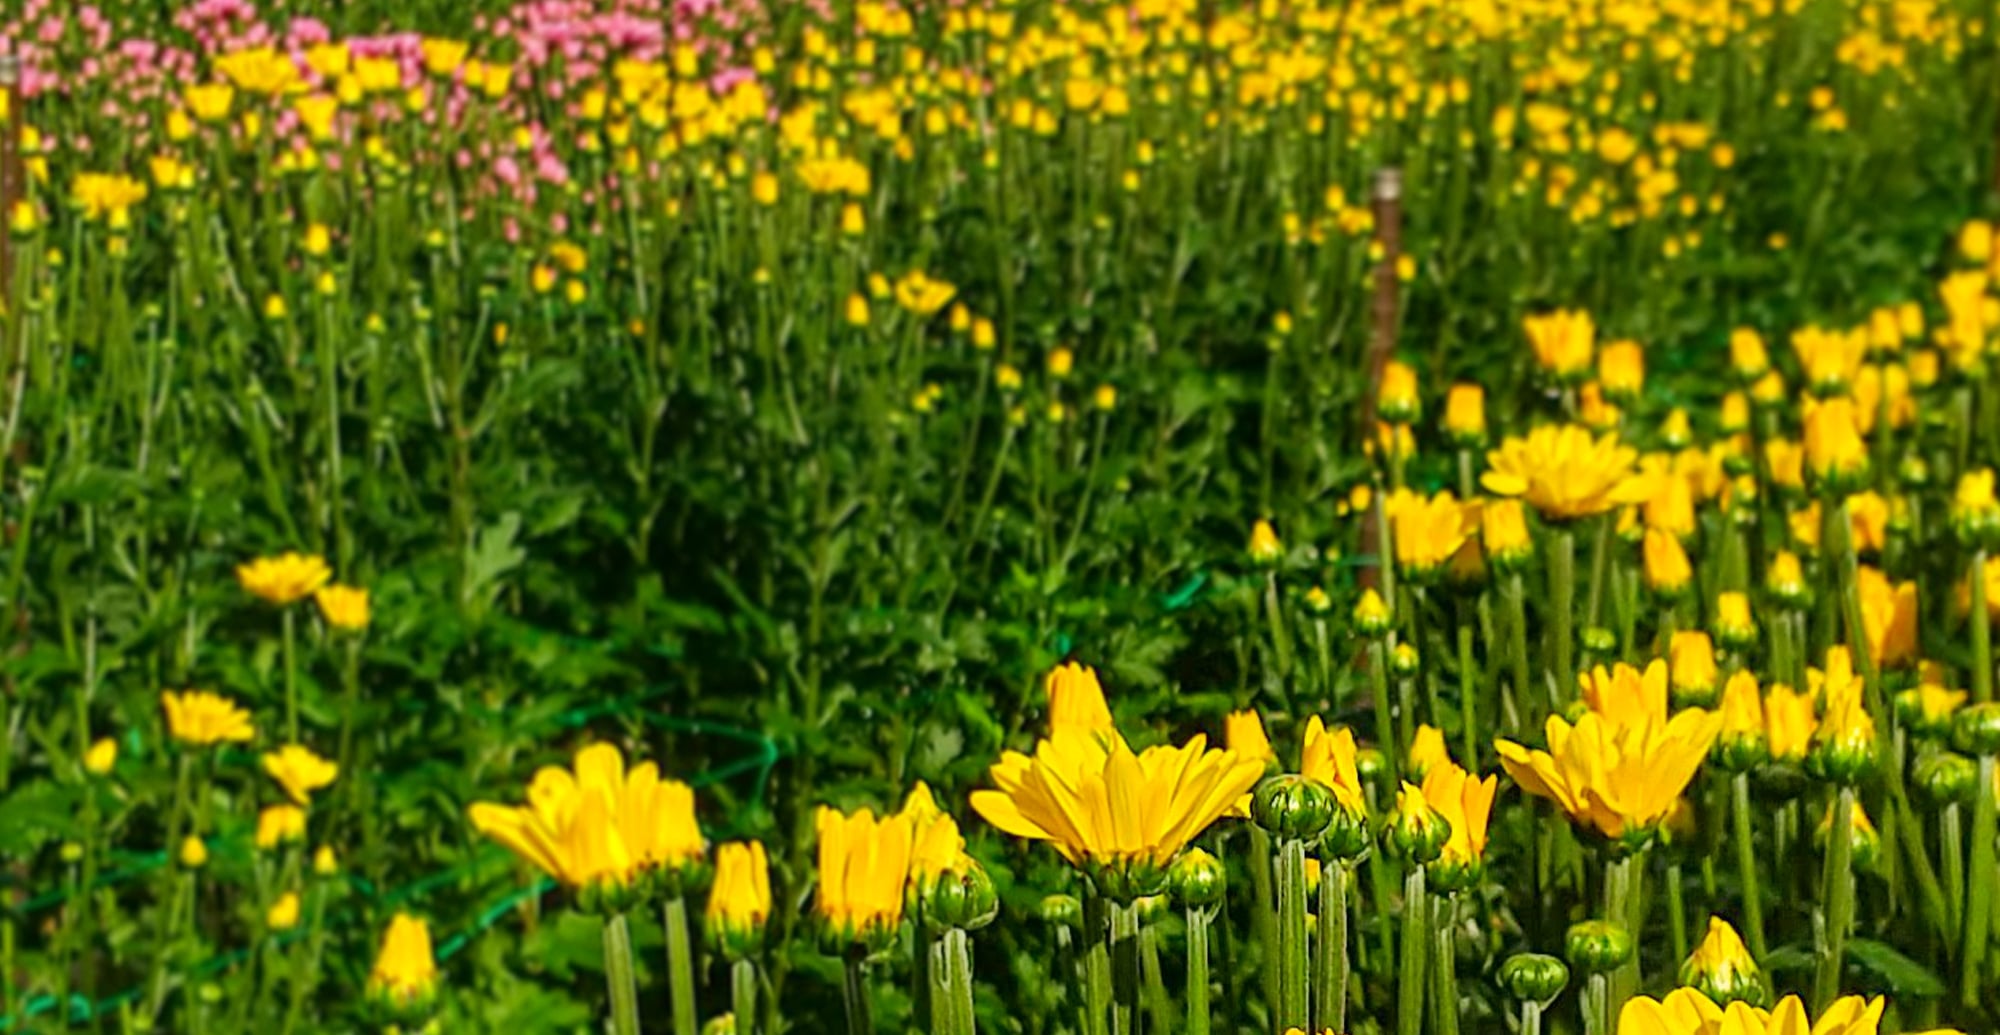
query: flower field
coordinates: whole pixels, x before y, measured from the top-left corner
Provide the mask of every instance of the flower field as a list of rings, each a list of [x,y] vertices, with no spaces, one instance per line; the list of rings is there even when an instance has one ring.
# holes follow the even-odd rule
[[[0,14],[0,1032],[482,1032],[1550,1035],[1851,1035],[2000,1030],[2000,732],[1992,628],[2000,618],[2000,8],[1981,0],[296,0],[21,1]]]

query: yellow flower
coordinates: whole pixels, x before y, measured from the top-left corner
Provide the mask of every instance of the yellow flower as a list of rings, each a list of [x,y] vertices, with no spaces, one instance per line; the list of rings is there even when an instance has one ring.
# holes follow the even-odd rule
[[[1497,566],[1514,566],[1526,561],[1532,553],[1532,544],[1521,503],[1518,498],[1484,501],[1480,510],[1481,528],[1480,532],[1481,544],[1489,560]]]
[[[190,690],[182,692],[164,691],[161,696],[170,734],[176,741],[189,746],[204,747],[223,742],[245,742],[254,739],[255,732],[249,713],[229,700],[211,692]]]
[[[1579,687],[1585,706],[1618,729],[1633,727],[1667,715],[1669,700],[1669,671],[1666,661],[1655,659],[1642,670],[1618,661],[1608,670],[1601,665],[1578,675]]]
[[[115,766],[118,755],[118,745],[114,739],[107,737],[96,740],[86,752],[83,761],[85,770],[92,775],[101,776],[109,774]]]
[[[762,842],[727,842],[717,849],[715,875],[706,910],[706,922],[712,937],[745,955],[753,947],[769,916],[772,906],[768,862]]]
[[[72,184],[72,196],[88,221],[94,221],[109,215],[115,223],[124,220],[129,209],[145,199],[148,192],[144,183],[134,178],[118,174],[83,173],[76,176]]]
[[[331,628],[342,631],[362,631],[368,626],[370,618],[369,593],[366,589],[341,585],[327,585],[314,591],[313,595],[324,619]]]
[[[288,55],[268,46],[260,46],[230,52],[215,59],[214,65],[236,88],[252,94],[278,95],[304,89],[300,71]]]
[[[774,206],[779,199],[780,185],[777,177],[767,171],[760,171],[751,178],[751,196],[756,203],[763,206]]]
[[[893,932],[901,920],[913,843],[913,823],[909,816],[877,816],[867,808],[848,815],[823,805],[816,814],[819,880],[814,906],[819,919],[844,939],[865,941],[881,939]]]
[[[1797,606],[1808,592],[1800,559],[1795,553],[1789,550],[1781,550],[1773,559],[1766,573],[1766,584],[1771,593],[1789,606]]]
[[[209,854],[204,841],[199,836],[189,835],[183,839],[176,856],[178,863],[185,869],[193,870],[202,868],[208,862]]]
[[[1719,746],[1726,757],[1733,756],[1740,760],[1751,761],[1765,750],[1765,713],[1756,675],[1747,669],[1734,672],[1725,684],[1720,706],[1721,726],[1719,732]]]
[[[1497,777],[1490,775],[1481,780],[1471,775],[1448,758],[1440,759],[1423,777],[1421,789],[1425,799],[1450,825],[1450,834],[1445,843],[1439,861],[1447,865],[1476,866],[1483,860],[1492,805],[1497,789]]]
[[[1620,444],[1615,433],[1597,437],[1578,425],[1538,427],[1525,438],[1511,437],[1487,455],[1490,468],[1482,477],[1482,485],[1499,496],[1522,497],[1548,520],[1570,520],[1603,513],[1619,505],[1642,502],[1647,487],[1643,480],[1632,477],[1637,451]]]
[[[1243,710],[1229,713],[1225,720],[1224,743],[1227,749],[1238,754],[1268,762],[1275,761],[1276,755],[1269,741],[1264,725],[1258,712],[1254,710]]]
[[[660,779],[656,765],[648,761],[627,771],[622,754],[615,745],[599,743],[578,751],[573,770],[551,765],[538,770],[527,789],[527,806],[507,806],[489,802],[474,803],[468,813],[475,828],[554,878],[574,888],[604,887],[623,888],[649,870],[681,867],[699,860],[705,849],[694,816],[693,791],[683,783]]]
[[[1867,448],[1858,428],[1852,401],[1844,397],[1824,401],[1810,407],[1805,419],[1804,448],[1806,468],[1823,484],[1838,486],[1848,484],[1865,474],[1868,466]]]
[[[303,809],[292,804],[279,804],[266,807],[259,812],[254,841],[258,848],[267,850],[304,837],[307,817]]]
[[[276,557],[259,558],[236,568],[237,579],[244,590],[270,603],[280,606],[289,605],[309,595],[331,581],[331,571],[322,557],[288,552]]]
[[[296,926],[300,916],[300,897],[294,892],[286,891],[269,908],[266,915],[266,923],[268,928],[274,931],[286,931]]]
[[[336,875],[339,871],[338,858],[333,848],[328,845],[322,845],[314,853],[312,868],[315,875],[323,877],[330,877]]]
[[[1433,767],[1452,763],[1441,729],[1428,724],[1420,724],[1414,732],[1408,755],[1408,766],[1414,779],[1421,782]]]
[[[942,309],[956,294],[956,287],[949,282],[933,279],[920,271],[912,271],[907,273],[896,282],[894,292],[897,302],[905,309],[919,316],[928,317]]]
[[[1763,338],[1756,330],[1746,327],[1738,327],[1732,331],[1729,342],[1732,366],[1740,379],[1746,382],[1753,382],[1764,376],[1770,368],[1767,348]]]
[[[1764,702],[1764,721],[1766,746],[1773,760],[1794,763],[1802,760],[1811,744],[1817,724],[1812,694],[1795,691],[1786,684],[1774,684],[1767,691]]]
[[[430,75],[441,78],[447,78],[454,74],[464,63],[469,50],[468,44],[462,40],[427,38],[420,44],[426,70]]]
[[[1982,219],[1969,220],[1961,229],[1958,238],[1959,251],[1962,257],[1974,263],[1985,264],[1991,259],[1993,253],[1994,229],[1992,224]]]
[[[1448,436],[1466,445],[1472,445],[1484,440],[1487,432],[1485,413],[1485,393],[1482,385],[1469,383],[1462,383],[1451,386],[1446,397],[1443,427]]]
[[[276,751],[264,754],[261,760],[264,771],[280,786],[294,803],[300,806],[309,805],[311,794],[329,785],[336,779],[339,769],[337,764],[321,757],[302,745],[288,744]]]
[[[1914,659],[1916,655],[1918,624],[1918,596],[1916,582],[1910,581],[1893,584],[1883,572],[1871,566],[1861,566],[1858,570],[1857,590],[1860,598],[1864,631],[1872,657],[1879,666],[1893,667]]]
[[[1680,539],[1687,539],[1696,531],[1694,491],[1689,479],[1671,471],[1659,471],[1650,478],[1653,486],[1643,505],[1643,518],[1647,528],[1665,531]]]
[[[1384,500],[1384,510],[1391,524],[1395,555],[1399,565],[1412,579],[1424,579],[1436,574],[1440,567],[1454,555],[1477,527],[1478,513],[1462,504],[1448,491],[1427,498],[1405,489],[1393,492]]]
[[[1617,1029],[1619,1035],[1876,1035],[1886,1002],[1882,998],[1865,1000],[1857,995],[1838,999],[1814,1022],[1797,996],[1786,996],[1770,1011],[1741,1002],[1732,1003],[1726,1011],[1695,988],[1680,988],[1660,1000],[1642,996],[1628,1000],[1621,1011]]]
[[[906,797],[900,816],[910,821],[912,830],[912,851],[909,876],[912,887],[926,888],[942,874],[960,869],[966,856],[963,839],[955,820],[938,806],[928,785],[919,780]]]
[[[844,313],[846,321],[849,325],[859,327],[868,325],[870,321],[870,312],[867,298],[859,293],[851,293],[846,300]]]
[[[1713,625],[1716,636],[1727,648],[1739,649],[1754,644],[1757,634],[1757,629],[1747,594],[1739,591],[1727,591],[1717,595]]]
[[[1853,669],[1851,653],[1845,646],[1834,646],[1827,649],[1825,669],[1808,669],[1811,693],[1823,701],[1823,711],[1813,738],[1811,752],[1815,766],[1835,776],[1850,775],[1871,762],[1876,738],[1875,722],[1864,707],[1864,680]]]
[[[1665,716],[1664,667],[1658,678],[1625,680],[1612,713],[1623,721],[1615,721],[1595,709],[1585,712],[1574,726],[1557,714],[1546,719],[1547,750],[1533,750],[1504,739],[1496,743],[1505,770],[1527,793],[1554,800],[1575,823],[1611,839],[1646,838],[1673,811],[1720,731],[1721,718],[1697,707]],[[1642,702],[1630,699],[1634,685],[1645,694]]]
[[[1594,322],[1589,313],[1579,310],[1561,310],[1549,313],[1532,315],[1525,318],[1524,326],[1539,365],[1558,379],[1578,379],[1588,371],[1593,358],[1596,330]]]
[[[1124,871],[1137,866],[1143,876],[1161,873],[1177,852],[1224,815],[1264,775],[1263,760],[1207,747],[1206,737],[1197,735],[1180,747],[1160,745],[1135,754],[1121,736],[1059,728],[1037,746],[1034,756],[1009,751],[989,771],[998,789],[977,791],[972,795],[972,807],[994,827],[1018,837],[1049,841],[1070,863]]]
[[[1996,499],[1994,472],[1990,467],[1964,473],[1958,483],[1951,512],[1952,523],[1961,538],[1975,544],[1989,543],[2000,531],[2000,499]]]
[[[1352,612],[1353,623],[1359,632],[1369,635],[1378,635],[1387,632],[1393,620],[1393,614],[1384,598],[1372,587],[1366,587]],[[1996,562],[1996,570],[2000,570],[2000,562]]]
[[[1378,389],[1378,411],[1385,420],[1401,423],[1410,423],[1420,418],[1421,410],[1417,375],[1413,368],[1400,361],[1392,360],[1384,364]]]
[[[1253,525],[1248,550],[1251,560],[1258,565],[1268,565],[1276,563],[1282,555],[1283,547],[1270,521],[1259,518]]]
[[[1614,431],[1624,418],[1622,409],[1608,400],[1600,383],[1593,380],[1583,384],[1579,390],[1577,410],[1577,421],[1587,428],[1598,431]]]
[[[1705,938],[1680,968],[1680,981],[1711,997],[1726,1002],[1741,1000],[1754,1004],[1763,1001],[1763,988],[1760,970],[1736,930],[1724,920],[1711,916]]]
[[[1598,356],[1597,365],[1598,382],[1609,397],[1622,400],[1636,397],[1643,388],[1645,376],[1644,350],[1636,341],[1622,340],[1607,344]]]
[[[1356,744],[1351,730],[1344,726],[1338,726],[1329,731],[1318,716],[1313,716],[1308,721],[1302,744],[1299,769],[1300,775],[1319,782],[1331,790],[1338,805],[1357,817],[1367,812],[1365,791],[1359,775]]]
[[[1677,704],[1709,707],[1714,704],[1718,673],[1712,641],[1707,633],[1699,630],[1680,630],[1673,635],[1669,647],[1672,697]]]
[[[1645,531],[1643,546],[1644,572],[1648,587],[1657,593],[1670,596],[1678,594],[1687,588],[1693,577],[1692,566],[1684,548],[1673,534],[1657,528],[1650,528]]]
[[[371,999],[399,1009],[421,1004],[431,998],[436,988],[438,974],[428,925],[423,919],[399,912],[393,916],[366,984],[366,995]]]
[[[1093,668],[1069,661],[1051,671],[1045,679],[1045,689],[1048,700],[1051,733],[1064,728],[1115,733],[1115,725],[1097,675]]]
[[[207,123],[218,123],[228,118],[234,97],[234,88],[225,83],[188,86],[182,94],[189,110],[197,120]]]
[[[1057,379],[1066,379],[1073,370],[1074,362],[1074,352],[1067,347],[1059,346],[1050,351],[1046,358],[1045,367],[1051,377]]]

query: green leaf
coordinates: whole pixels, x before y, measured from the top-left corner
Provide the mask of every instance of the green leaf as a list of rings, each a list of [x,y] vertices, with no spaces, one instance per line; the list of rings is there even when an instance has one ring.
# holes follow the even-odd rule
[[[1885,943],[1869,939],[1855,938],[1846,943],[1848,959],[1881,980],[1892,996],[1936,998],[1946,994],[1946,987],[1940,978],[1927,968]]]

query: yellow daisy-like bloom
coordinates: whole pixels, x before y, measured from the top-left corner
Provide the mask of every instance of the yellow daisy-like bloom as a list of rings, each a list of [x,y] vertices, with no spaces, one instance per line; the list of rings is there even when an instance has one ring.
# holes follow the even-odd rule
[[[1352,731],[1344,725],[1328,730],[1318,715],[1309,718],[1302,744],[1299,773],[1324,785],[1333,792],[1337,805],[1359,817],[1366,814],[1366,796],[1358,771],[1357,748]]]
[[[1554,800],[1575,823],[1614,840],[1648,836],[1673,810],[1720,732],[1721,716],[1694,707],[1667,717],[1664,664],[1656,661],[1645,677],[1615,682],[1610,691],[1601,692],[1608,715],[1593,707],[1574,726],[1557,714],[1546,720],[1547,751],[1533,750],[1505,739],[1495,742],[1505,769],[1527,793]]]
[[[395,1008],[407,1008],[429,999],[435,991],[438,975],[429,929],[426,920],[400,912],[392,918],[366,985],[367,997]]]
[[[161,696],[170,735],[184,745],[203,747],[225,742],[246,742],[255,738],[255,730],[248,712],[227,699],[207,691],[190,690],[181,692],[164,691]]]
[[[1282,556],[1283,546],[1271,522],[1266,519],[1258,519],[1253,525],[1247,551],[1254,564],[1265,565],[1275,564]]]
[[[296,926],[300,918],[301,906],[299,896],[294,892],[289,891],[282,894],[269,908],[266,915],[266,921],[268,928],[274,931],[286,931]]]
[[[1485,395],[1483,386],[1477,384],[1462,383],[1451,386],[1447,394],[1442,427],[1448,435],[1465,442],[1476,442],[1486,436]]]
[[[305,833],[306,815],[302,808],[288,804],[280,804],[266,807],[259,812],[254,841],[258,848],[267,850],[288,842],[302,839]]]
[[[913,843],[909,877],[913,888],[926,888],[942,874],[960,869],[966,856],[963,838],[955,819],[938,806],[931,790],[925,782],[919,780],[906,797],[900,816],[911,821]]]
[[[1438,766],[1452,764],[1442,730],[1428,724],[1420,724],[1414,733],[1409,750],[1408,761],[1410,772],[1415,780],[1422,781],[1430,770]]]
[[[1773,760],[1795,762],[1802,760],[1811,744],[1817,724],[1813,695],[1802,693],[1785,684],[1774,684],[1767,691],[1764,702],[1764,717],[1766,744]]]
[[[1524,326],[1539,365],[1545,370],[1559,378],[1569,379],[1584,376],[1589,371],[1595,350],[1596,327],[1590,313],[1580,310],[1559,310],[1554,312],[1526,316]]]
[[[1048,700],[1051,732],[1065,727],[1089,730],[1116,731],[1100,681],[1094,669],[1070,661],[1051,671],[1044,681]]]
[[[286,606],[310,595],[331,581],[331,572],[324,559],[319,556],[289,552],[275,557],[259,558],[237,567],[235,575],[244,590],[274,605]]]
[[[815,900],[815,913],[831,930],[850,940],[876,940],[894,931],[901,919],[914,841],[914,823],[908,815],[878,817],[867,807],[850,814],[822,806],[817,814],[819,884]]]
[[[300,806],[307,806],[313,793],[331,784],[337,777],[339,768],[337,764],[322,757],[302,745],[288,744],[275,751],[264,754],[261,760],[263,769],[284,791],[293,802]]]
[[[1706,936],[1680,968],[1680,978],[1683,983],[1701,990],[1709,996],[1727,1001],[1739,1000],[1762,1001],[1763,991],[1761,973],[1753,957],[1733,926],[1720,918],[1710,916]]]
[[[1615,398],[1630,398],[1636,396],[1643,388],[1645,376],[1644,350],[1637,341],[1622,340],[1607,344],[1599,354],[1597,362],[1598,380],[1607,394]]]
[[[364,630],[368,626],[370,618],[369,594],[366,589],[341,585],[329,585],[316,590],[313,595],[322,615],[328,626],[340,631],[353,632]]]
[[[1232,712],[1225,718],[1224,745],[1227,749],[1240,755],[1258,759],[1267,763],[1275,761],[1276,757],[1260,715],[1255,709]]]
[[[1671,533],[1658,528],[1649,528],[1644,532],[1643,547],[1644,574],[1649,589],[1657,593],[1670,595],[1680,593],[1688,587],[1693,578],[1692,564],[1679,540]]]
[[[599,743],[581,749],[576,756],[573,770],[551,765],[538,770],[527,789],[527,805],[508,806],[490,802],[476,802],[468,813],[473,826],[555,879],[575,889],[599,885],[624,887],[649,870],[682,866],[700,859],[705,849],[695,817],[692,789],[680,782],[660,779],[656,765],[648,761],[627,771],[622,754],[615,745]]]
[[[989,771],[998,789],[977,791],[972,795],[972,808],[999,830],[1024,838],[1048,841],[1072,864],[1119,869],[1134,866],[1164,868],[1185,845],[1226,814],[1265,772],[1263,759],[1207,747],[1206,737],[1198,734],[1181,747],[1154,746],[1136,755],[1121,737],[1059,728],[1038,745],[1033,756],[1008,751]]]
[[[1643,480],[1633,477],[1637,451],[1621,444],[1615,434],[1596,436],[1578,425],[1542,426],[1525,437],[1510,437],[1488,455],[1489,470],[1482,476],[1482,486],[1498,495],[1523,498],[1547,520],[1571,520],[1603,513],[1621,505],[1642,502],[1648,489]]]
[[[1642,996],[1627,1000],[1619,1019],[1617,1035],[1876,1035],[1886,1001],[1852,996],[1836,1000],[1816,1021],[1810,1019],[1798,996],[1787,996],[1769,1011],[1734,1001],[1725,1009],[1694,988],[1681,988],[1658,1000]]]
[[[1821,482],[1838,485],[1857,479],[1866,472],[1869,460],[1866,443],[1860,432],[1853,401],[1842,396],[1809,406],[1805,419],[1804,442],[1805,467]]]
[[[710,893],[705,916],[709,932],[726,946],[747,950],[753,946],[771,912],[772,904],[767,855],[760,841],[726,843],[717,848],[715,877]]]
[[[1459,549],[1478,527],[1477,509],[1462,505],[1449,490],[1427,498],[1408,490],[1397,490],[1384,499],[1385,512],[1391,523],[1394,548],[1398,564],[1411,578],[1423,578],[1435,574]]]
[[[1655,659],[1642,670],[1622,662],[1615,663],[1609,670],[1600,665],[1577,676],[1581,695],[1588,708],[1618,729],[1641,726],[1656,717],[1664,718],[1668,711],[1670,678],[1668,665],[1664,660]]]
[[[1497,564],[1513,565],[1526,560],[1532,552],[1532,542],[1521,503],[1518,499],[1504,499],[1484,502],[1480,508],[1480,539],[1482,548],[1489,559]]]
[[[1858,571],[1857,589],[1860,597],[1864,631],[1873,657],[1882,667],[1894,667],[1915,659],[1917,648],[1918,618],[1918,596],[1916,582],[1910,581],[1894,584],[1877,568],[1862,565]]]
[[[1427,802],[1450,823],[1451,831],[1439,860],[1446,865],[1475,866],[1483,860],[1493,800],[1497,791],[1497,776],[1476,778],[1447,758],[1432,767],[1423,778],[1421,789]]]

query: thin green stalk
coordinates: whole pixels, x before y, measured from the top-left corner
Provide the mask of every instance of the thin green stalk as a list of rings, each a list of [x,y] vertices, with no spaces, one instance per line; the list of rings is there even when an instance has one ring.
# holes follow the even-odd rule
[[[1962,930],[1965,893],[1963,818],[1961,806],[1956,802],[1950,802],[1940,811],[1939,828],[1941,866],[1947,907],[1947,918],[1953,932]]]
[[[1281,1031],[1294,1028],[1304,1029],[1310,1022],[1309,1009],[1307,926],[1307,884],[1305,862],[1305,842],[1288,837],[1277,844],[1276,875],[1278,949],[1275,959],[1278,995],[1273,1007],[1274,1026]]]
[[[1112,1035],[1134,1035],[1138,1030],[1138,1008],[1141,984],[1139,942],[1139,922],[1137,905],[1130,903],[1115,905],[1111,913],[1111,955],[1113,992]]]
[[[622,912],[605,918],[603,929],[603,946],[605,971],[612,1012],[612,1030],[615,1035],[637,1035],[641,1031],[635,970],[628,921]]]
[[[1316,992],[1312,998],[1314,1017],[1310,1031],[1347,1032],[1347,988],[1349,973],[1348,890],[1352,872],[1348,862],[1338,859],[1323,861],[1319,900],[1319,934],[1316,959]]]
[[[1477,772],[1479,767],[1480,739],[1478,702],[1481,692],[1473,650],[1474,627],[1461,607],[1458,617],[1457,639],[1461,697],[1462,762],[1470,771]]]
[[[300,742],[298,714],[294,607],[288,606],[282,609],[282,643],[285,685],[286,717],[288,743],[296,744]]]
[[[694,960],[686,900],[681,894],[667,899],[664,908],[664,921],[671,1002],[675,1035],[697,1035],[696,1002],[694,988]]]
[[[1581,999],[1585,1035],[1612,1035],[1616,1031],[1612,1006],[1611,974],[1607,972],[1591,973],[1586,979]]]
[[[865,977],[866,969],[866,954],[863,948],[856,946],[848,951],[844,959],[843,997],[848,1035],[873,1035],[874,1029]]]
[[[1532,709],[1531,705],[1543,697],[1531,690],[1528,658],[1524,579],[1517,572],[1509,575],[1502,594],[1503,602],[1507,615],[1508,652],[1513,675],[1513,689],[1518,698],[1514,714],[1523,724]],[[1516,735],[1525,734],[1525,729],[1516,728]]]
[[[1558,708],[1567,702],[1575,681],[1573,654],[1575,637],[1573,629],[1574,612],[1575,544],[1573,529],[1564,524],[1550,527],[1548,558],[1549,627],[1548,652],[1545,656],[1545,672],[1552,696],[1552,705]]]
[[[754,1035],[756,1023],[758,977],[755,964],[751,959],[745,958],[734,962],[731,967],[731,999],[736,1035]]]
[[[1607,513],[1597,517],[1596,534],[1593,541],[1590,576],[1586,608],[1586,628],[1596,626],[1600,620],[1604,586],[1608,570],[1610,537],[1615,519],[1613,514]]]
[[[1972,637],[1973,667],[1972,701],[1985,702],[1992,700],[1993,665],[1990,626],[1987,611],[1985,570],[1988,552],[1982,548],[1974,552],[1970,567],[1969,580],[1970,601],[1968,611]]]
[[[1643,931],[1643,879],[1646,853],[1643,849],[1619,855],[1607,861],[1604,876],[1604,914],[1607,919],[1622,926],[1637,940]],[[1637,992],[1639,984],[1639,955],[1635,952],[1628,961],[1610,973],[1607,988],[1609,1016],[1615,1018],[1623,1008],[1624,1002]]]
[[[1815,1010],[1825,1010],[1838,995],[1847,936],[1853,920],[1854,896],[1852,865],[1852,817],[1856,802],[1855,791],[1851,786],[1843,786],[1836,792],[1821,883],[1823,930],[1814,983]]]
[[[1405,881],[1402,954],[1398,986],[1397,1032],[1401,1035],[1421,1035],[1426,983],[1425,976],[1427,949],[1433,939],[1429,927],[1425,871],[1423,866],[1411,866]]]
[[[1459,998],[1457,989],[1453,915],[1457,896],[1448,894],[1433,903],[1432,929],[1434,937],[1430,967],[1433,978],[1433,1032],[1437,1035],[1459,1035]]]
[[[1085,973],[1084,992],[1085,1004],[1083,1035],[1108,1035],[1112,993],[1110,946],[1110,913],[1113,907],[1100,892],[1093,889],[1084,898]]]
[[[975,1025],[972,994],[971,952],[968,932],[961,928],[948,928],[931,942],[929,972],[933,975],[930,1002],[931,1031],[936,1035],[972,1035]]]
[[[1389,647],[1387,638],[1377,637],[1369,645],[1369,672],[1373,698],[1376,745],[1383,755],[1385,767],[1392,782],[1400,779],[1400,743],[1392,713],[1388,675]]]
[[[1682,884],[1682,874],[1680,862],[1675,858],[1668,863],[1665,877],[1670,926],[1670,946],[1675,960],[1682,960],[1688,957],[1688,940]]]
[[[1982,754],[1979,759],[1976,795],[1971,827],[1970,879],[1963,918],[1963,939],[1961,955],[1961,1000],[1968,1008],[1980,1004],[1995,898],[1996,862],[1994,842],[1996,837],[1995,754]]]
[[[1749,773],[1734,774],[1731,780],[1731,807],[1736,853],[1743,899],[1742,915],[1752,956],[1761,963],[1767,955],[1767,949],[1752,823],[1749,792]]]
[[[1543,1006],[1541,1002],[1529,1000],[1521,1002],[1519,1018],[1520,1020],[1519,1035],[1541,1035],[1542,1029]]]
[[[1144,999],[1149,1028],[1156,1032],[1171,1031],[1174,1017],[1171,1000],[1166,988],[1160,958],[1158,924],[1141,922],[1138,935]]]
[[[1209,957],[1209,930],[1215,914],[1215,907],[1190,905],[1185,912],[1187,948],[1187,972],[1185,981],[1186,1015],[1185,1032],[1189,1035],[1209,1035],[1211,1028]]]
[[[1265,956],[1260,972],[1266,1002],[1276,1002],[1276,901],[1273,878],[1273,848],[1269,833],[1255,824],[1244,824],[1249,830],[1251,879],[1253,899],[1251,922],[1252,937]]]

